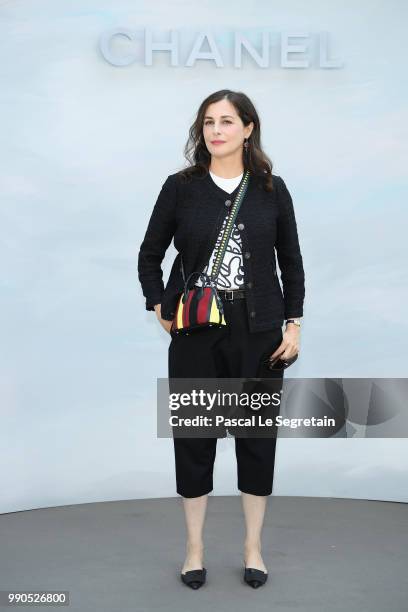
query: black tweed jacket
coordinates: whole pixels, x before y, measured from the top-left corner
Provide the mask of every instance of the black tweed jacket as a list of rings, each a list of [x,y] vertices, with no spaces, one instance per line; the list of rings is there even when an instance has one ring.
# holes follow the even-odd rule
[[[154,305],[160,303],[162,318],[169,320],[173,318],[178,298],[184,286],[180,264],[182,255],[186,278],[192,271],[201,271],[209,260],[224,218],[237,194],[239,186],[230,194],[217,185],[209,174],[186,183],[178,172],[167,176],[156,201],[138,256],[138,275],[145,298],[147,310],[154,310]],[[235,224],[240,232],[242,243],[246,299],[250,332],[265,331],[283,325],[284,319],[302,317],[305,288],[303,263],[298,238],[297,227],[292,199],[283,179],[279,175],[272,174],[274,188],[272,192],[265,192],[259,178],[251,174],[247,191],[239,211]],[[178,254],[174,261],[166,286],[164,286],[161,263],[173,238]],[[279,264],[282,288],[278,278],[275,253]],[[194,276],[190,279],[189,288],[194,285],[198,277]]]

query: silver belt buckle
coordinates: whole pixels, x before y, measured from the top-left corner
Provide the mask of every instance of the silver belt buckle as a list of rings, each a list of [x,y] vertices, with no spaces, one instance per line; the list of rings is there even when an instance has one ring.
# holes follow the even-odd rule
[[[225,290],[224,296],[225,294],[225,299],[229,301],[233,301],[234,299],[234,295],[232,290]],[[231,294],[231,295],[230,299],[227,294]]]

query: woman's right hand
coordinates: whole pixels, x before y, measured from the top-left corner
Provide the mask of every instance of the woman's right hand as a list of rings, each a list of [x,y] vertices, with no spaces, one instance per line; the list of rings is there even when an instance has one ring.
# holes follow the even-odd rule
[[[167,320],[161,318],[161,304],[157,304],[153,307],[156,313],[158,319],[163,328],[170,334],[170,330],[172,325],[172,321]]]

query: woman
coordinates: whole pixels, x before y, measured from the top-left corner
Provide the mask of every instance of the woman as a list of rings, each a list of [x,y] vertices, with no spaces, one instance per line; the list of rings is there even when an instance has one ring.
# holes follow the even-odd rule
[[[147,310],[155,310],[159,322],[171,336],[169,351],[169,378],[254,377],[261,375],[263,359],[289,359],[299,353],[300,319],[303,315],[304,273],[292,200],[283,178],[272,173],[272,163],[261,148],[260,120],[253,104],[244,93],[222,90],[212,94],[202,102],[190,131],[185,153],[189,166],[167,178],[158,197],[139,253],[138,270]],[[213,487],[213,470],[217,438],[174,438],[177,493],[182,495],[187,529],[186,556],[180,578],[193,589],[205,583],[207,569],[203,567],[203,531],[208,495]],[[261,535],[267,499],[272,491],[276,438],[236,438],[235,443],[238,472],[238,488],[241,492],[246,528],[244,547],[244,580],[255,588],[265,583],[268,574],[261,553]],[[221,297],[227,325],[222,328],[210,328],[186,335],[173,333],[172,322],[184,281],[192,272],[209,271],[217,251],[227,215],[237,193],[246,170],[250,171],[249,184],[237,216],[217,281],[218,292]],[[178,252],[165,288],[162,279],[161,263],[172,238]],[[201,276],[190,277],[188,288],[202,284]],[[280,268],[283,292],[277,277],[275,250]],[[283,376],[282,368],[277,375]]]

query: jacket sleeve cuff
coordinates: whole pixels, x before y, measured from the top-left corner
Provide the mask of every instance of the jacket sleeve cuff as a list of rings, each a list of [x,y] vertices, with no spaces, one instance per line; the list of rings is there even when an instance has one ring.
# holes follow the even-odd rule
[[[154,311],[154,306],[157,304],[161,304],[161,298],[162,300],[161,294],[154,297],[150,297],[146,299],[146,304],[145,304],[147,312],[148,311]]]
[[[302,306],[290,307],[286,307],[285,305],[284,316],[285,320],[289,319],[294,318],[294,319],[303,317],[303,308]],[[294,316],[293,313],[297,313]]]

